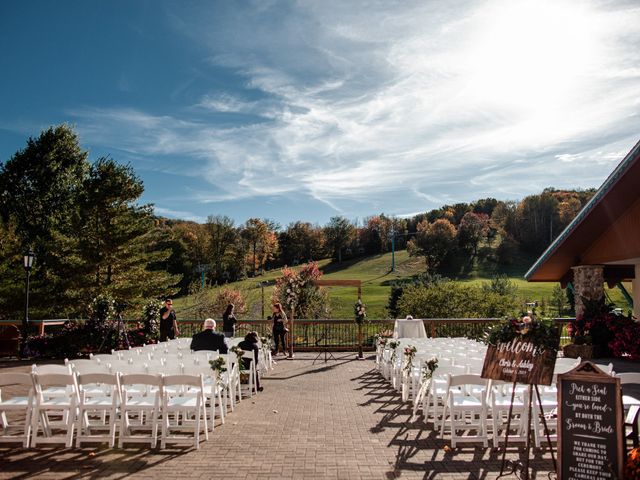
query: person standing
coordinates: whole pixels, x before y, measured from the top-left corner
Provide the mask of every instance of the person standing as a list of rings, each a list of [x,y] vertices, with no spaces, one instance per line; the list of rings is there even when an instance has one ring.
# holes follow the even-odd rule
[[[223,332],[225,337],[230,338],[235,336],[235,327],[237,323],[237,319],[234,315],[234,305],[230,303],[227,307],[223,315]]]
[[[275,344],[274,355],[277,355],[279,343],[282,347],[282,351],[286,356],[286,334],[288,330],[287,327],[287,317],[280,303],[275,303],[272,307],[273,333],[274,342]]]
[[[160,341],[163,342],[168,340],[166,339],[173,339],[180,334],[177,324],[177,318],[173,307],[173,303],[171,299],[165,299],[165,306],[160,311]]]

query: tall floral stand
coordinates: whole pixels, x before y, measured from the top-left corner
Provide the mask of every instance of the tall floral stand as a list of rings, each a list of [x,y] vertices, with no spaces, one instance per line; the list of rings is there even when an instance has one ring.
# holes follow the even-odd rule
[[[358,322],[358,354],[356,358],[358,360],[364,360],[363,351],[363,341],[362,326],[362,322]]]

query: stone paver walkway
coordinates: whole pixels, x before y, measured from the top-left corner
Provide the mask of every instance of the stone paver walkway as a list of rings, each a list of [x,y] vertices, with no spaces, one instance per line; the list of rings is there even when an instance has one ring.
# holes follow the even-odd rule
[[[411,412],[408,403],[404,403],[375,370],[373,358],[357,362],[353,353],[336,353],[336,360],[313,362],[315,355],[302,353],[293,361],[280,360],[274,371],[263,379],[265,390],[256,397],[242,401],[223,426],[218,424],[209,441],[202,443],[199,450],[183,447],[160,451],[137,447],[124,449],[43,447],[27,450],[0,445],[0,478],[147,478],[157,480],[169,478],[260,479],[395,479],[439,479],[496,478],[500,468],[500,452],[470,445],[447,452],[448,441],[442,440],[419,419],[416,423],[408,423]],[[536,472],[535,478],[544,478],[552,466],[549,455],[535,451],[532,463]],[[514,447],[508,457],[518,458],[518,449]],[[10,369],[28,371],[27,365]]]

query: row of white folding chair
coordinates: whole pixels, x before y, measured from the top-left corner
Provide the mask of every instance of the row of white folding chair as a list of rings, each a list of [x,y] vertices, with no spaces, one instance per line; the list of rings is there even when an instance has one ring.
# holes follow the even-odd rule
[[[190,374],[203,374],[207,380],[207,374],[213,376],[212,370],[207,361],[199,361],[205,357],[199,356],[192,358],[187,358],[185,362],[169,362],[159,359],[142,363],[99,363],[88,360],[76,360],[69,362],[73,368],[78,373],[108,373],[131,374],[154,374],[158,372],[171,375]],[[221,421],[224,423],[224,414],[223,410],[227,405],[227,399],[226,392],[224,392],[224,403],[222,400],[221,395],[216,382],[215,386],[209,389],[212,396],[211,400],[215,402],[217,394]],[[212,403],[212,415],[215,410],[215,405]],[[212,424],[213,425],[214,416],[212,416]],[[233,403],[231,409],[233,410]]]
[[[10,427],[4,411],[25,411],[25,420],[22,435],[2,435],[2,441],[21,441],[24,447],[36,446],[40,443],[62,443],[71,448],[75,429],[77,429],[76,447],[85,442],[108,441],[110,446],[114,447],[117,416],[120,412],[120,446],[126,441],[138,441],[139,437],[131,434],[131,428],[138,429],[144,425],[131,423],[129,412],[136,413],[140,422],[144,423],[144,411],[151,412],[152,436],[144,440],[155,446],[157,439],[157,422],[159,413],[163,414],[163,448],[167,440],[174,441],[181,440],[169,434],[173,427],[169,421],[169,414],[177,411],[181,413],[190,412],[195,415],[194,444],[198,449],[199,439],[200,417],[204,421],[205,435],[208,439],[205,391],[202,374],[163,376],[143,374],[131,374],[119,375],[107,373],[93,373],[77,375],[73,373],[38,373],[37,369],[31,374],[0,374],[0,385],[20,385],[30,388],[27,397],[15,397],[0,403],[3,433],[7,433]],[[52,396],[45,393],[51,387],[67,393]],[[102,419],[100,423],[92,423],[90,415],[100,412]],[[107,435],[97,435],[90,432],[97,428],[108,429]],[[139,385],[143,385],[151,394],[141,394]],[[64,436],[54,435],[54,429],[64,430]],[[212,398],[212,420],[215,402]],[[184,420],[179,428],[187,426]],[[104,394],[107,387],[110,393]],[[104,423],[108,415],[109,421]]]

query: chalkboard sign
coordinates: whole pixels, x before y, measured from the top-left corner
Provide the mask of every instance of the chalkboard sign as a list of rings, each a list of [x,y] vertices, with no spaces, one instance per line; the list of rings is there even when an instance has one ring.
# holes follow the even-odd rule
[[[509,342],[500,342],[496,345],[488,346],[481,375],[482,378],[527,384],[550,385],[553,378],[557,349],[545,349],[535,346],[531,341],[524,341],[518,337]]]
[[[591,362],[584,362],[573,370],[558,376],[558,420],[559,480],[611,480],[622,479],[624,445],[623,440],[622,408],[620,380],[603,372]]]

